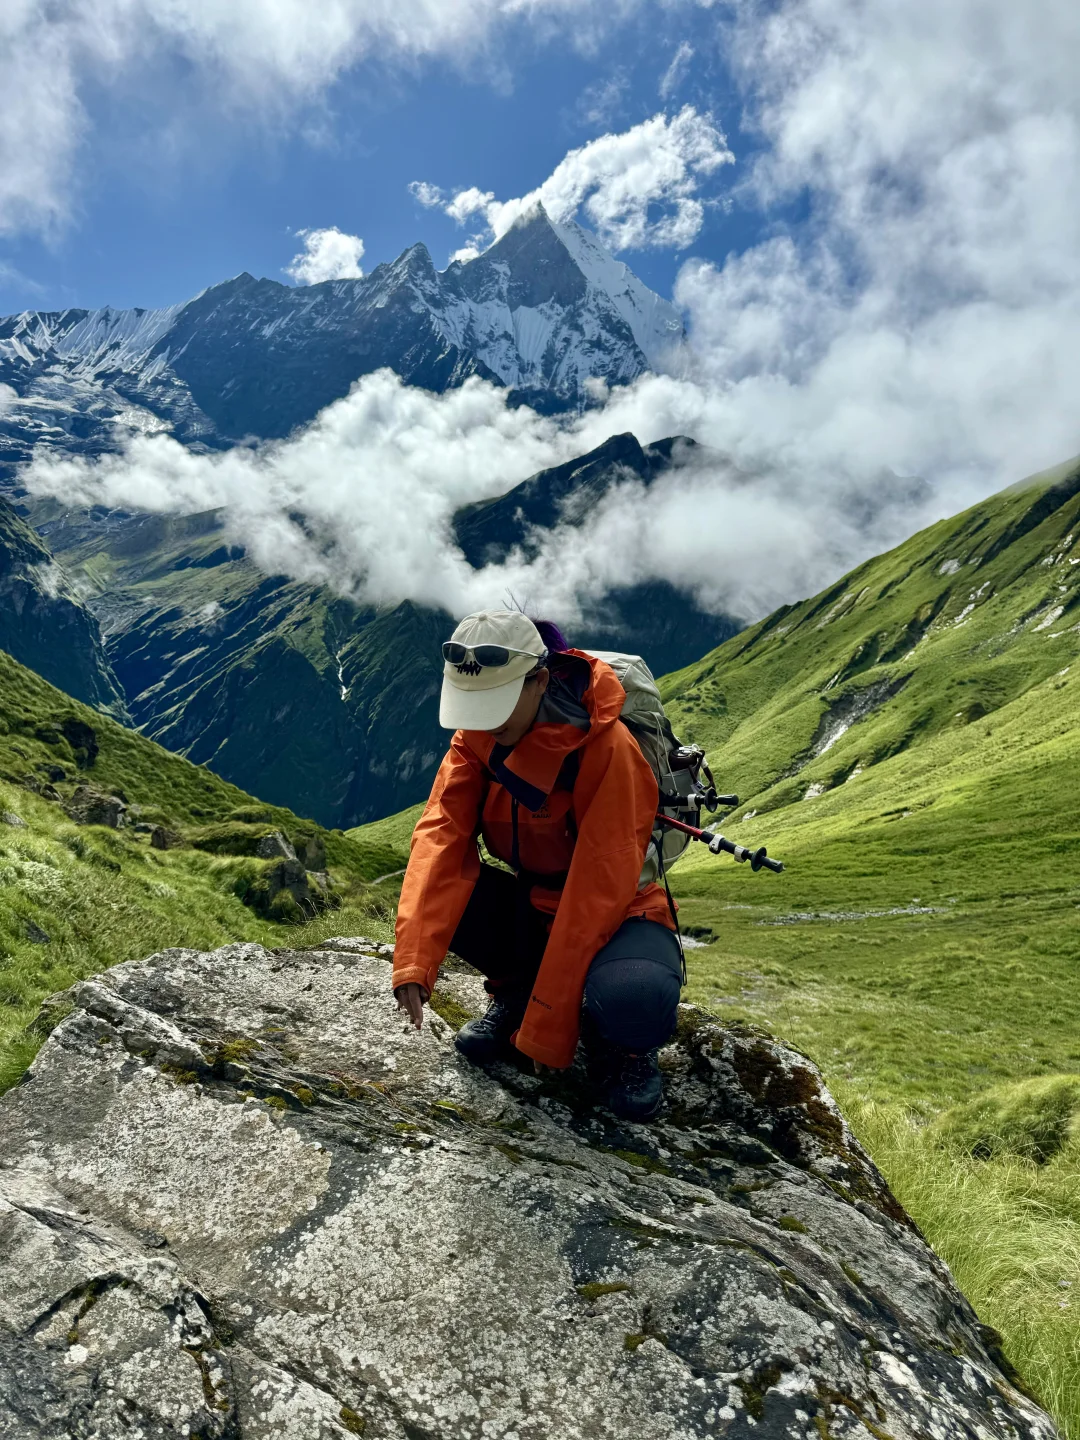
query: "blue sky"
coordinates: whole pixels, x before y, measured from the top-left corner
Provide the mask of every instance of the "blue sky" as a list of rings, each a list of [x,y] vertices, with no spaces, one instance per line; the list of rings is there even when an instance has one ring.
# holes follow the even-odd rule
[[[348,69],[315,99],[274,116],[264,107],[230,116],[208,100],[205,79],[173,56],[159,54],[107,81],[89,74],[83,89],[85,117],[65,193],[70,214],[46,230],[0,235],[0,314],[28,308],[169,305],[242,270],[286,281],[283,269],[300,247],[293,231],[334,226],[364,239],[364,271],[423,239],[440,268],[465,238],[465,230],[441,212],[421,207],[405,187],[420,179],[452,192],[474,185],[508,199],[541,184],[567,152],[606,132],[621,132],[658,113],[673,114],[689,103],[723,130],[737,159],[699,187],[706,206],[703,225],[690,247],[628,250],[622,256],[652,287],[669,296],[678,268],[690,254],[718,261],[760,238],[764,218],[734,194],[756,142],[740,129],[741,104],[725,61],[723,33],[714,9],[691,6],[645,6],[606,28],[598,43],[577,49],[562,29],[546,36],[534,27],[510,27],[497,48],[476,56],[438,55],[403,62],[377,54]],[[681,46],[683,57],[662,96],[660,86]]]

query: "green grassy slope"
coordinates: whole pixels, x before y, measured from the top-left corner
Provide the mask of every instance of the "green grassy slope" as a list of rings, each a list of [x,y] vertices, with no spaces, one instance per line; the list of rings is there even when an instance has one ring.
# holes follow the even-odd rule
[[[1072,987],[1076,910],[1080,897],[1080,726],[1076,721],[1080,612],[1080,465],[1031,481],[937,525],[861,567],[822,595],[770,617],[688,669],[665,678],[661,687],[678,733],[707,745],[721,786],[739,791],[743,802],[724,827],[744,844],[765,842],[789,864],[784,877],[749,876],[692,851],[676,873],[688,916],[716,932],[719,943],[702,954],[695,983],[706,990],[713,982],[712,959],[738,935],[738,950],[782,968],[783,994],[829,985],[828,1017],[815,1022],[815,1048],[866,1088],[940,1103],[961,1099],[993,1078],[1080,1066],[1080,992]],[[865,911],[907,909],[908,913],[874,916]],[[864,1041],[859,1016],[873,1013]]]
[[[423,802],[396,814],[355,828],[347,833],[363,842],[387,846],[407,856],[409,846],[414,828],[424,809]]]
[[[1080,1070],[1080,469],[1075,462],[1009,490],[869,561],[821,595],[771,616],[661,685],[678,733],[707,745],[721,788],[739,791],[743,802],[721,828],[741,844],[765,844],[788,865],[785,875],[753,874],[693,847],[672,876],[684,919],[705,944],[691,952],[689,999],[766,1023],[816,1056],[887,1174],[988,1323],[1002,1330],[1010,1356],[1072,1436],[1080,1436],[1080,1083],[1067,1079]],[[973,1140],[972,1106],[992,1142]]]
[[[19,1075],[41,1039],[25,1030],[45,995],[88,973],[174,945],[209,947],[244,938],[277,945],[295,939],[295,930],[262,917],[243,902],[272,863],[245,853],[266,830],[281,829],[295,844],[314,839],[325,846],[328,867],[344,908],[325,912],[302,929],[310,938],[368,927],[382,905],[365,883],[404,864],[400,848],[329,832],[283,808],[264,805],[201,766],[192,764],[68,697],[0,651],[0,1090]],[[135,821],[163,824],[183,839],[175,849],[157,850],[131,825],[118,829],[74,824],[63,809],[80,783],[124,797]]]

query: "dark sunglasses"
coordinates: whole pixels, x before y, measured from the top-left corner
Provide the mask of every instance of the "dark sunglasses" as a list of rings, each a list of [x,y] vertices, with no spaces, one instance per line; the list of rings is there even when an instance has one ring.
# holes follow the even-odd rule
[[[477,665],[484,668],[498,668],[508,664],[512,655],[523,655],[538,661],[545,658],[545,654],[538,654],[495,644],[483,644],[475,646],[467,646],[459,642],[447,641],[442,644],[442,657],[447,664],[458,666],[465,664],[470,656]]]

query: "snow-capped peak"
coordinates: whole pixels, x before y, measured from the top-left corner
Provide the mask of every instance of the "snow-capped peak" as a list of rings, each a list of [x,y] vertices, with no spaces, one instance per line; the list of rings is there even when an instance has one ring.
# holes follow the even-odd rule
[[[648,370],[668,369],[683,332],[679,314],[578,224],[554,224],[538,205],[481,255],[438,272],[420,243],[364,277],[294,288],[244,273],[209,289],[185,304],[159,309],[33,312],[0,320],[0,381],[18,392],[26,453],[45,436],[66,448],[83,443],[96,450],[115,444],[115,426],[164,427],[189,443],[226,444],[244,436],[279,437],[308,422],[363,375],[388,366],[407,383],[442,392],[477,374],[517,392],[515,398],[549,413],[588,405],[595,381],[626,385]]]
[[[673,305],[649,289],[587,231],[575,223],[555,224],[538,202],[482,255],[449,265],[440,277],[448,298],[437,319],[448,340],[471,351],[508,386],[531,391],[545,390],[580,404],[587,394],[586,381],[599,377],[613,383],[626,383],[648,369],[667,369],[684,333],[681,317]]]
[[[625,263],[618,260],[588,231],[572,220],[561,224],[548,221],[592,286],[606,293],[630,329],[650,368],[656,370],[665,368],[684,333],[682,317],[674,305],[644,285]]]

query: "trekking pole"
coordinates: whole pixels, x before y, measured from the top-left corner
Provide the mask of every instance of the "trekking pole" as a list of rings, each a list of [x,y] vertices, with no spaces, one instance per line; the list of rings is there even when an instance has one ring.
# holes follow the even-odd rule
[[[749,861],[754,872],[764,868],[779,874],[784,871],[783,862],[768,857],[765,846],[754,851],[730,841],[721,834],[692,826],[660,813],[656,816],[658,821],[688,834],[694,839],[706,843],[712,854],[730,853],[737,862]]]

